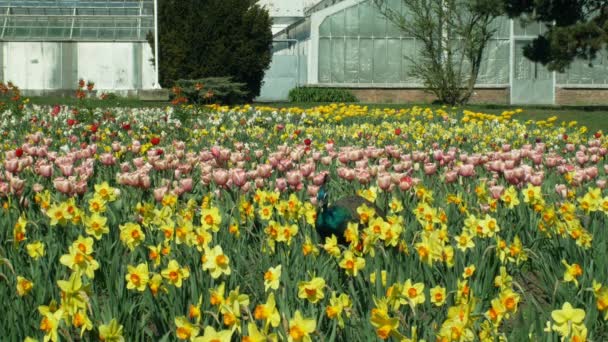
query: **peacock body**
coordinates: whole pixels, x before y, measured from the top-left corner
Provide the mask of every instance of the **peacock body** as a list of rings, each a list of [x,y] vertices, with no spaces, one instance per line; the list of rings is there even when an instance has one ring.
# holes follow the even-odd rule
[[[371,208],[374,208],[378,216],[385,218],[384,212],[378,208],[375,204],[359,196],[347,196],[336,201],[330,206],[325,200],[317,214],[316,223],[316,230],[324,242],[327,237],[334,235],[338,238],[338,243],[343,245],[347,244],[344,237],[344,233],[347,228],[349,222],[354,222],[359,223],[360,219],[357,209],[364,204]],[[325,197],[326,193],[320,193],[320,195]]]

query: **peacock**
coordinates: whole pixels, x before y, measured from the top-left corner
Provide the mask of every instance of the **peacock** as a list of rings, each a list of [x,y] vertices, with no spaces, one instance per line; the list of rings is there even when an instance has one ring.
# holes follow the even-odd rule
[[[316,219],[316,229],[322,240],[333,235],[337,237],[338,243],[342,245],[347,245],[344,235],[346,229],[349,222],[359,222],[359,215],[356,209],[364,204],[371,208],[375,209],[376,215],[385,219],[385,213],[373,203],[359,196],[349,196],[338,199],[330,206],[328,202],[329,197],[326,188],[326,184],[329,177],[330,176],[326,175],[323,183],[319,189],[317,196],[317,204],[319,208]]]

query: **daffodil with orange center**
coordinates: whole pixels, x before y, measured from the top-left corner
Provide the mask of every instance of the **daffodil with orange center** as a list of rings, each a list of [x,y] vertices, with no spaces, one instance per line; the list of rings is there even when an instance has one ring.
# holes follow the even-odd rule
[[[35,241],[35,242],[27,244],[26,249],[28,254],[32,259],[37,260],[42,257],[46,254],[45,248],[45,244],[43,242],[39,241]]]
[[[59,341],[58,328],[64,314],[64,310],[60,309],[52,311],[46,306],[39,306],[38,310],[42,316],[42,318],[39,325],[39,329],[45,333],[44,341],[50,341],[54,342]]]
[[[276,303],[274,293],[270,293],[267,300],[265,304],[261,304],[256,306],[253,314],[255,319],[265,321],[265,329],[266,331],[269,325],[275,328],[279,326],[281,319],[278,311],[276,307]]]
[[[206,326],[202,336],[195,337],[192,341],[195,342],[231,342],[233,331],[229,330],[224,330],[216,331],[212,326]]]
[[[89,279],[93,279],[95,270],[99,269],[99,263],[90,255],[85,254],[79,248],[74,246],[69,246],[69,253],[65,254],[60,257],[60,263],[66,266],[75,272],[82,275],[86,275]]]
[[[107,210],[107,206],[106,205],[107,201],[102,198],[102,197],[98,195],[94,195],[88,202],[89,211],[92,213],[102,214],[103,213]]]
[[[319,250],[310,237],[310,236],[307,235],[303,244],[302,245],[302,252],[304,256],[315,256],[319,255]]]
[[[583,275],[583,270],[580,265],[576,264],[578,263],[569,264],[564,260],[562,260],[562,264],[566,267],[566,270],[564,274],[564,281],[567,282],[574,282],[574,283],[578,288],[578,282],[577,278],[578,278]]]
[[[310,334],[314,332],[316,328],[316,321],[313,319],[308,319],[304,318],[298,309],[295,313],[293,318],[289,321],[288,340],[290,342],[311,342],[312,340]]]
[[[27,221],[26,217],[22,214],[23,215],[20,215],[13,227],[13,239],[15,243],[16,244],[20,243],[26,240],[27,239],[26,235],[26,231]]]
[[[128,272],[125,278],[127,282],[127,289],[132,290],[134,289],[141,292],[145,291],[147,287],[149,279],[149,271],[147,263],[141,263],[136,266],[128,265],[127,268]]]
[[[107,218],[97,213],[94,213],[89,216],[85,216],[83,220],[85,225],[85,232],[89,235],[93,237],[99,241],[104,235],[109,233],[109,228],[107,225]]]
[[[357,208],[357,212],[359,215],[359,219],[361,224],[367,224],[375,217],[376,213],[374,208],[373,207],[369,207],[365,204],[364,204]]]
[[[332,292],[329,305],[327,306],[325,311],[328,318],[338,320],[338,326],[344,328],[345,324],[344,319],[342,314],[344,313],[346,317],[350,317],[352,306],[352,302],[347,294],[343,293],[338,296],[337,297],[336,292]]]
[[[372,309],[371,314],[370,320],[372,325],[376,330],[376,334],[381,340],[386,340],[393,336],[397,338],[401,336],[400,335],[397,330],[399,326],[399,318],[391,317],[388,313],[388,309],[387,304],[385,300],[374,300],[376,303],[376,308]]]
[[[130,249],[128,250],[134,251],[136,247],[140,245],[145,238],[145,234],[142,230],[140,225],[136,223],[128,223],[119,226],[120,230],[120,238],[123,243]]]
[[[278,338],[276,333],[267,334],[260,330],[255,323],[251,322],[247,324],[247,335],[242,337],[242,342],[278,342]]]
[[[34,283],[30,280],[21,276],[17,276],[17,283],[16,287],[17,293],[20,297],[22,297],[26,295],[33,289],[34,285]]]
[[[350,250],[344,251],[343,257],[339,264],[339,266],[345,270],[348,275],[356,277],[359,271],[365,267],[365,259],[361,257],[355,256]]]
[[[201,210],[201,223],[203,228],[214,232],[218,232],[222,221],[222,217],[217,207],[212,207],[210,208]]]
[[[293,237],[297,234],[298,230],[298,226],[295,224],[288,224],[280,227],[279,233],[276,239],[277,242],[283,242],[287,244],[289,246],[291,243]]]
[[[436,307],[442,306],[446,303],[447,297],[445,288],[438,285],[430,289],[430,302],[436,306],[438,306]]]
[[[110,187],[108,183],[106,182],[101,183],[103,184],[98,184],[94,185],[95,193],[95,195],[108,202],[112,202],[116,200],[117,198],[117,192],[114,188]]]
[[[186,317],[181,316],[174,318],[174,322],[176,326],[176,330],[175,333],[177,338],[181,340],[190,340],[197,336],[198,336],[200,329],[195,325],[190,322]]]
[[[282,265],[277,265],[279,266],[269,268],[264,274],[264,281],[265,291],[268,291],[270,289],[277,290],[279,287],[281,275]]]
[[[171,284],[178,288],[182,287],[182,280],[189,278],[190,274],[188,268],[182,268],[176,260],[170,260],[166,268],[161,271],[161,276],[165,279]]]
[[[316,303],[324,298],[324,294],[325,280],[320,277],[316,277],[311,280],[306,282],[303,281],[298,283],[298,297],[302,299],[306,299],[312,303]]]
[[[224,254],[221,246],[217,244],[214,248],[206,250],[201,258],[203,263],[203,270],[209,271],[210,275],[215,279],[219,278],[222,274],[226,275],[230,275],[231,269],[229,263],[229,257]]]

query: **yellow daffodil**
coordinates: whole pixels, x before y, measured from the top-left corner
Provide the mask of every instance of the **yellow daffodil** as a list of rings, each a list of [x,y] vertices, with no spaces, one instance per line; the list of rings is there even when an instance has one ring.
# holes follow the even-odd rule
[[[178,288],[182,287],[182,281],[189,278],[190,274],[189,269],[180,267],[179,263],[175,260],[170,260],[166,268],[161,271],[161,274],[163,278],[168,280],[171,284]]]
[[[176,331],[175,333],[178,339],[183,340],[190,340],[199,335],[199,330],[198,326],[192,324],[186,317],[181,316],[174,318],[174,322],[176,326]]]
[[[132,290],[134,289],[138,291],[143,292],[147,287],[149,279],[149,274],[148,265],[145,263],[141,263],[135,267],[129,264],[127,267],[128,272],[125,278],[127,282],[127,289]]]
[[[436,306],[441,306],[445,304],[447,299],[446,293],[446,289],[445,288],[438,285],[430,289],[430,302]]]
[[[265,321],[266,329],[269,325],[275,328],[279,326],[281,319],[278,311],[276,305],[274,294],[270,293],[267,300],[266,304],[261,304],[255,307],[254,314],[255,319]]]
[[[307,282],[303,281],[298,283],[298,297],[302,299],[306,299],[312,303],[316,303],[324,298],[324,294],[325,280],[320,277],[316,277]]]
[[[36,241],[26,245],[26,249],[28,254],[32,259],[37,260],[45,255],[46,252],[44,243],[40,241]]]
[[[340,267],[344,269],[348,275],[356,277],[359,271],[365,267],[365,258],[355,256],[350,250],[344,251],[343,257],[339,264]]]
[[[307,319],[303,317],[299,310],[297,310],[294,315],[294,316],[289,322],[289,331],[288,342],[311,342],[312,340],[310,334],[314,332],[316,328],[316,321],[313,319]]]
[[[99,196],[102,199],[108,202],[112,202],[116,200],[117,198],[117,192],[115,188],[110,187],[108,183],[106,182],[101,183],[103,184],[96,184],[94,187],[95,191],[95,195]]]
[[[119,324],[116,319],[112,319],[108,324],[104,324],[99,326],[99,337],[101,341],[108,342],[124,342],[125,340],[123,336],[123,326]]]
[[[208,326],[204,328],[203,336],[196,337],[191,341],[196,342],[230,342],[233,332],[230,330],[224,330],[216,331],[212,326]]]
[[[21,297],[22,297],[26,295],[33,289],[34,285],[32,281],[25,278],[21,276],[17,276],[17,286],[16,284],[17,294]]]
[[[578,288],[578,282],[577,278],[581,276],[583,273],[583,271],[579,264],[573,263],[574,264],[569,264],[564,260],[562,260],[562,264],[566,267],[566,270],[564,274],[564,281],[567,282],[574,282],[574,283]]]
[[[229,257],[224,254],[221,246],[217,245],[212,249],[207,249],[204,253],[202,257],[203,266],[203,270],[209,271],[211,276],[215,279],[219,278],[222,274],[226,275],[230,275],[231,269],[229,263]]]
[[[264,274],[264,281],[265,291],[268,291],[270,289],[277,290],[279,287],[281,275],[282,265],[277,265],[279,266],[269,268]]]
[[[218,232],[222,221],[222,216],[221,216],[218,208],[213,207],[208,209],[203,209],[201,212],[201,223],[203,228],[214,232]]]

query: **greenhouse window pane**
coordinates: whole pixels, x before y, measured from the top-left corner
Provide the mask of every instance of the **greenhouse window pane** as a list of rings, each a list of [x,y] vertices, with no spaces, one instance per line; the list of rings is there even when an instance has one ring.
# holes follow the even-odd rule
[[[319,72],[318,79],[319,77],[319,82],[324,83],[331,83],[331,40],[329,39],[323,38],[319,40]]]
[[[388,20],[380,13],[374,9],[374,27],[373,36],[376,37],[383,38],[387,36],[387,26]]]
[[[332,39],[331,66],[331,75],[332,83],[344,83],[344,78],[345,60],[344,62],[345,54],[345,41],[342,39]]]
[[[401,37],[403,34],[400,28],[392,22],[389,20],[387,20],[387,36],[390,37]],[[388,2],[388,6],[393,10],[399,13],[403,12],[402,11],[402,1],[400,0],[389,0]]]
[[[346,39],[345,54],[345,74],[344,79],[346,83],[358,83],[359,65],[359,39],[348,38],[350,39]]]
[[[374,30],[374,10],[368,2],[364,2],[359,5],[359,11],[360,33],[361,37],[372,37]]]
[[[360,39],[359,54],[360,63],[359,64],[359,83],[372,83],[373,77],[372,78],[373,62],[373,39]]]
[[[355,37],[359,35],[359,13],[358,6],[354,6],[349,8],[345,10],[345,35],[348,36]]]
[[[331,18],[329,17],[323,21],[319,28],[319,33],[320,37],[330,37],[331,35]]]
[[[402,52],[403,60],[401,70],[401,81],[405,83],[418,83],[415,78],[413,78],[410,74],[413,69],[413,65],[411,60],[406,57],[414,57],[418,53],[417,46],[415,39],[403,39],[402,42]]]
[[[345,12],[341,11],[331,16],[331,33],[332,37],[344,37],[345,33]]]
[[[386,83],[390,73],[388,66],[387,45],[387,40],[383,39],[373,39],[373,79],[374,83]]]
[[[400,76],[401,66],[403,58],[402,52],[401,41],[398,39],[387,39],[388,49],[387,63],[388,71],[388,76],[386,80],[387,83],[400,83]]]

